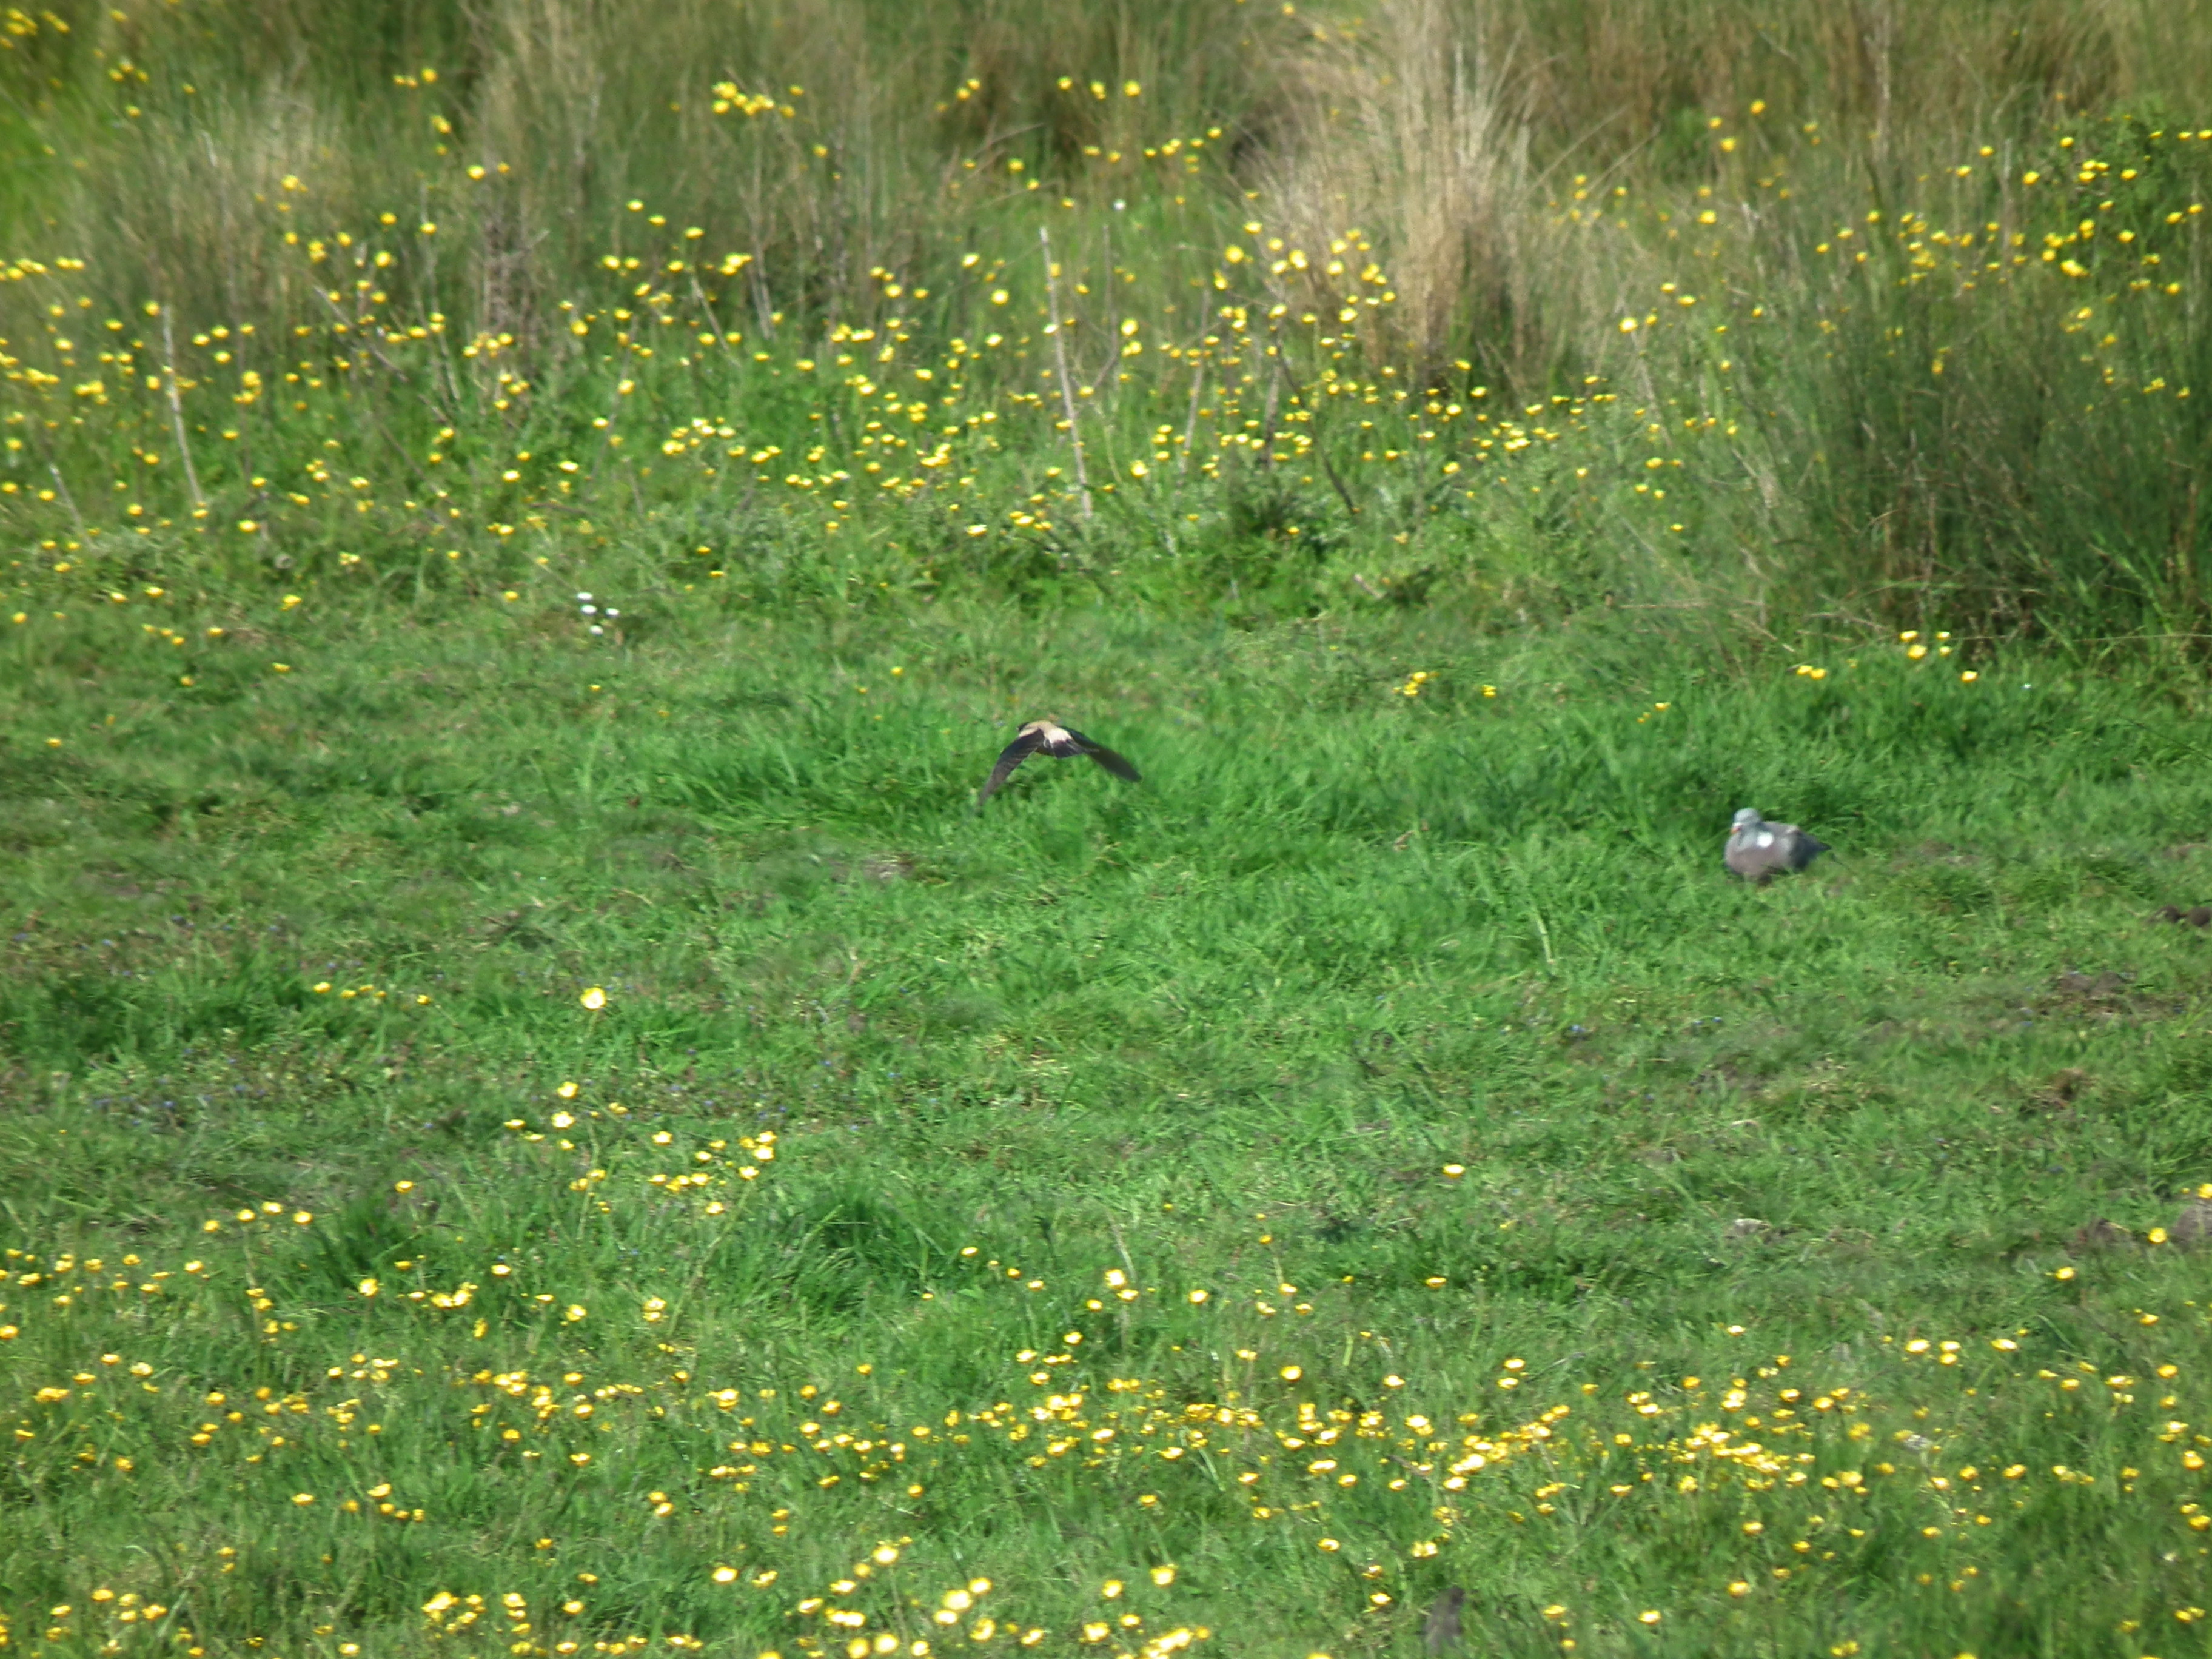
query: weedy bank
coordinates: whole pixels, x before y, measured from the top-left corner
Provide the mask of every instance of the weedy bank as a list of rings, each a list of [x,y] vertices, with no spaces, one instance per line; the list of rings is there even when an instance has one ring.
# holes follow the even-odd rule
[[[702,5],[664,7],[648,27],[553,3],[479,11],[191,4],[10,15],[0,67],[15,99],[0,325],[9,391],[0,520],[22,546],[7,592],[27,617],[190,565],[290,592],[307,576],[484,598],[605,545],[650,545],[669,570],[763,601],[851,602],[945,587],[1218,601],[1274,616],[1385,597],[1548,617],[1600,602],[1733,605],[1759,627],[1814,612],[2075,641],[2201,633],[2206,52],[2199,11],[1923,6],[1843,23],[1818,6],[1462,9],[1419,0],[1359,15],[1137,3],[1042,26],[994,10],[810,3],[729,16]]]

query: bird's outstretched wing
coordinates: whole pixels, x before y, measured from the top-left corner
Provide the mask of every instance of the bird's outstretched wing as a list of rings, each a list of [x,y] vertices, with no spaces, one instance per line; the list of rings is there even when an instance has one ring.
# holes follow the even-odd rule
[[[1071,728],[1063,728],[1085,754],[1109,772],[1128,781],[1141,781],[1140,774],[1132,763],[1115,750],[1098,744]]]
[[[1022,762],[1036,750],[1042,742],[1042,732],[1024,732],[1002,751],[988,781],[978,793],[976,802],[979,805],[1001,787]]]

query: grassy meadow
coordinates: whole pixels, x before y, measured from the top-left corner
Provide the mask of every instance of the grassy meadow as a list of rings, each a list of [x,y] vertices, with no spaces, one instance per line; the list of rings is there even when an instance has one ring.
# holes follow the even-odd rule
[[[1004,5],[355,6],[188,1],[0,14],[0,1649],[74,1657],[936,1654],[2118,1656],[2212,1653],[2211,932],[2160,913],[2212,902],[2203,609],[2212,21],[2202,7],[1580,5],[1121,3],[1044,21]],[[1129,755],[1144,781],[1037,758],[979,811],[972,795],[1019,721],[1050,713]],[[1724,874],[1721,837],[1743,804],[1808,825],[1835,850],[1764,890]]]

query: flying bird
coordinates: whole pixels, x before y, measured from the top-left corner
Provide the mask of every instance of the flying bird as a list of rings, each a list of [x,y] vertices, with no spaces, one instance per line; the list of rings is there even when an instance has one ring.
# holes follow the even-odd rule
[[[1828,847],[1796,825],[1766,822],[1756,809],[1744,808],[1735,813],[1727,840],[1724,859],[1727,867],[1736,875],[1763,887],[1778,872],[1803,871]]]
[[[989,777],[975,798],[978,806],[1000,788],[1016,769],[1030,755],[1040,752],[1057,759],[1085,755],[1113,775],[1132,782],[1140,781],[1140,774],[1130,762],[1117,752],[1050,720],[1036,720],[1022,725],[1014,741],[1002,751]]]

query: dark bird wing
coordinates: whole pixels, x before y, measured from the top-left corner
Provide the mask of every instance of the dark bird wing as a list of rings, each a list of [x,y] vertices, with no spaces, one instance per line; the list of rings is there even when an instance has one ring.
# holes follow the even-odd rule
[[[1063,728],[1083,752],[1108,771],[1128,781],[1141,781],[1140,774],[1132,763],[1115,750],[1098,744],[1071,728]]]
[[[1820,854],[1830,850],[1827,845],[1796,826],[1792,824],[1790,828],[1793,835],[1791,868],[1798,870],[1808,868]]]
[[[1042,732],[1025,732],[1002,751],[988,779],[976,797],[978,805],[1001,787],[1022,762],[1036,750],[1042,742]]]

